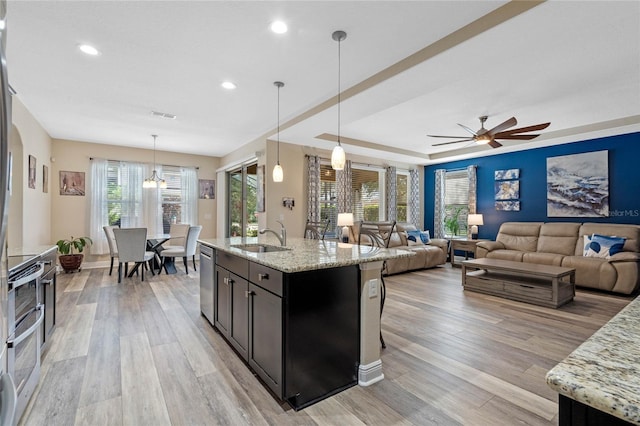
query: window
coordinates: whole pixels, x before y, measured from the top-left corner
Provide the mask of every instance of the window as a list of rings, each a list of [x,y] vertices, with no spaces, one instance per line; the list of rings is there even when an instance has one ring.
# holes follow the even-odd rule
[[[228,214],[227,235],[231,237],[240,236],[258,236],[257,201],[257,163],[252,163],[231,171],[227,172],[228,184]]]
[[[384,220],[384,206],[382,188],[384,188],[384,170],[372,168],[352,167],[352,174],[351,197],[354,216],[354,221],[373,221]],[[336,236],[337,222],[337,192],[336,173],[327,162],[320,165],[320,217],[322,221],[329,219],[329,225],[326,236],[331,238]]]
[[[325,237],[332,238],[336,238],[337,220],[337,191],[335,171],[331,167],[329,164],[321,164],[320,169],[320,220],[323,221],[329,220],[329,225]]]
[[[352,167],[352,197],[354,220],[359,221],[377,221],[384,220],[385,215],[383,210],[382,193],[381,188],[384,188],[384,176],[385,172],[381,170],[358,168]]]
[[[131,163],[115,161],[107,161],[106,182],[106,194],[108,225],[116,225],[125,227],[136,226],[145,226],[152,232],[160,232],[160,229],[154,231],[154,226],[151,222],[157,210],[156,201],[160,204],[162,215],[162,233],[169,233],[170,223],[184,223],[195,224],[197,220],[196,207],[197,193],[191,193],[197,184],[197,177],[194,169],[174,166],[163,166],[161,176],[167,183],[167,189],[160,189],[159,200],[152,196],[146,198],[141,182],[144,171],[144,165],[137,163]]]
[[[469,190],[469,182],[468,173],[465,169],[459,171],[447,171],[445,175],[445,217],[444,221],[445,227],[445,232],[453,236],[467,236],[467,225]]]

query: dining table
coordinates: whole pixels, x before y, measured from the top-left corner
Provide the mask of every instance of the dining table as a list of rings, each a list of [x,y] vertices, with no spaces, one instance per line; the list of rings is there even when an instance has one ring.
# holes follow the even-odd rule
[[[154,270],[159,270],[159,274],[162,270],[163,266],[167,274],[174,274],[178,272],[175,266],[174,258],[170,258],[168,257],[164,259],[164,265],[162,259],[161,253],[164,248],[161,246],[171,238],[170,234],[159,234],[147,238],[147,250],[155,253],[153,265],[154,265]]]

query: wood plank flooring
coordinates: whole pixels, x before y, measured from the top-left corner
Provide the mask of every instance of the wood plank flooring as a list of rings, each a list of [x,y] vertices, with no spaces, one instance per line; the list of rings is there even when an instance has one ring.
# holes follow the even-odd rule
[[[57,327],[44,353],[40,383],[20,423],[24,425],[390,425],[557,425],[557,396],[544,382],[545,373],[630,302],[631,298],[578,290],[575,301],[556,310],[461,290],[460,270],[446,266],[386,278],[387,299],[383,317],[383,332],[387,347],[382,353],[385,380],[369,387],[354,387],[298,412],[276,401],[199,312],[199,273],[146,276],[144,283],[134,276],[117,285],[117,275],[109,276],[107,269],[85,270],[75,274],[58,274]]]

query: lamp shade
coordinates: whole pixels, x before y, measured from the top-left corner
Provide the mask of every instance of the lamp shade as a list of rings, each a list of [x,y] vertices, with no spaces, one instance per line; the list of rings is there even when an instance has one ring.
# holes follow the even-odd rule
[[[352,213],[339,213],[338,216],[337,221],[337,225],[340,226],[352,226],[354,223],[354,217]]]
[[[282,182],[283,180],[283,170],[280,164],[279,163],[274,166],[274,167],[272,175],[274,183],[275,182]]]
[[[483,225],[483,215],[481,214],[469,214],[468,217],[468,222],[467,220],[468,225]]]
[[[346,162],[346,158],[344,149],[340,145],[336,145],[333,149],[331,159],[331,165],[334,170],[343,170]]]

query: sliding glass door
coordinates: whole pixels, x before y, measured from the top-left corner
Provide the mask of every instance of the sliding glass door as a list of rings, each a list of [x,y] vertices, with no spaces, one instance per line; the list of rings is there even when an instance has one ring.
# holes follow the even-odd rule
[[[257,236],[258,231],[257,208],[257,163],[251,163],[228,172],[228,204],[228,212],[227,235],[231,237],[245,236]]]

